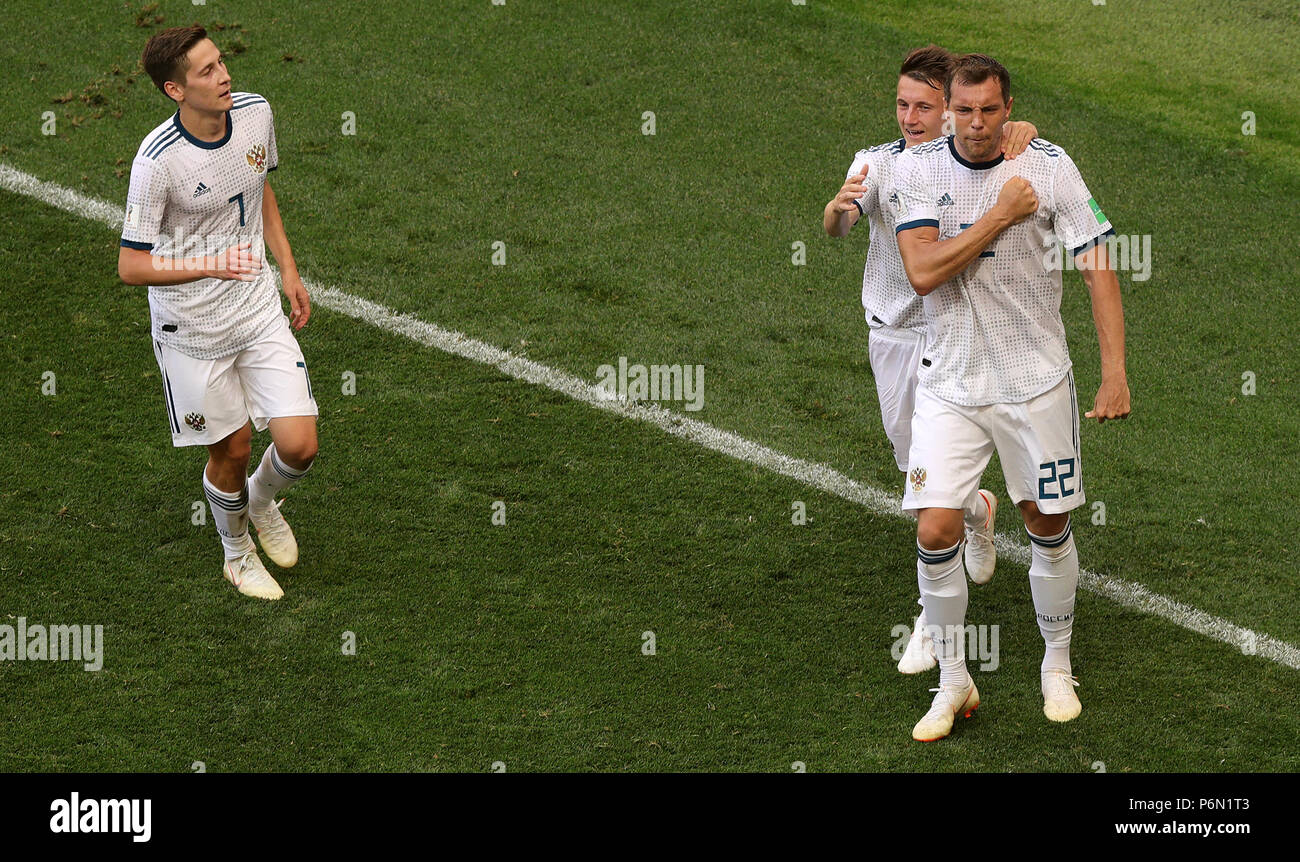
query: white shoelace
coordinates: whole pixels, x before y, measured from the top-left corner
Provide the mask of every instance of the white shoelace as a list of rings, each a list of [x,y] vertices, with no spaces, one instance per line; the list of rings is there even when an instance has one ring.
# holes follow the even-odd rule
[[[283,535],[288,525],[279,510],[284,500],[282,499],[278,501],[273,501],[271,506],[266,513],[271,519],[271,523],[265,527],[258,526],[259,534],[266,534],[270,537],[277,537]]]
[[[1076,677],[1067,674],[1063,671],[1047,671],[1042,674],[1043,677],[1048,678],[1049,690],[1050,695],[1062,696],[1070,694],[1071,687],[1079,687],[1080,683]]]
[[[929,689],[930,692],[943,693],[947,694],[948,708],[949,712],[956,713],[964,701],[969,692],[969,688],[949,688],[939,687]],[[926,715],[937,713],[942,713],[942,707],[937,698]],[[956,698],[960,695],[960,699]]]

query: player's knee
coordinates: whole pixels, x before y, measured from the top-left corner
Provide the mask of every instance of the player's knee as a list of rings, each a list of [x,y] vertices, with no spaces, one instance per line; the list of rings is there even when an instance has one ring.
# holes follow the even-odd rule
[[[315,440],[303,442],[292,448],[286,458],[292,466],[298,469],[306,469],[314,460],[319,449]]]
[[[927,517],[924,513],[919,520],[917,534],[919,545],[929,550],[939,550],[949,548],[958,543],[962,535],[962,522],[959,515],[954,524],[950,518]]]
[[[1033,500],[1025,500],[1018,505],[1026,528],[1032,534],[1042,536],[1054,535],[1062,530],[1068,520],[1068,514],[1047,514],[1040,511]]]
[[[282,443],[277,442],[276,449],[279,457],[292,467],[296,469],[306,469],[315,458],[318,452],[317,438],[313,434],[304,436]]]

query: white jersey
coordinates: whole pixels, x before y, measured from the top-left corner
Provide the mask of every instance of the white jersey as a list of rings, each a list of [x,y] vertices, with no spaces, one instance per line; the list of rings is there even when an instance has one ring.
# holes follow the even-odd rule
[[[918,376],[922,384],[946,401],[963,406],[1022,403],[1052,388],[1072,368],[1059,309],[1062,294],[1060,241],[1067,254],[1080,254],[1114,230],[1091,195],[1072,160],[1061,148],[1036,138],[1018,159],[971,163],[960,156],[950,136],[910,148],[895,163],[896,232],[925,226],[938,227],[941,241],[958,235],[992,208],[1004,183],[1017,175],[1030,182],[1040,202],[1036,214],[1004,231],[968,268],[923,298],[927,329],[927,350]]]
[[[262,215],[263,191],[268,172],[277,168],[278,158],[272,112],[266,100],[254,93],[232,93],[233,107],[227,114],[225,137],[210,143],[194,138],[180,123],[179,111],[145,137],[133,162],[121,246],[151,251],[156,256],[179,259],[215,254],[238,242],[250,242],[252,253],[265,260]],[[209,360],[234,355],[255,342],[284,314],[271,267],[265,265],[255,282],[206,278],[174,285],[148,286],[153,339],[195,358]]]
[[[899,140],[858,151],[845,179],[860,173],[864,164],[870,166],[863,185],[868,189],[855,203],[860,213],[869,223],[869,244],[863,277],[862,300],[868,322],[921,331],[925,329],[921,299],[911,287],[898,251],[894,230],[895,208],[887,198],[892,194],[895,161],[905,148],[905,141]]]

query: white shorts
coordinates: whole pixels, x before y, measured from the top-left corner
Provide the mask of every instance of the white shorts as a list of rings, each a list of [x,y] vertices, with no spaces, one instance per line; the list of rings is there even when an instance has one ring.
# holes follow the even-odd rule
[[[236,354],[214,360],[196,359],[156,341],[153,348],[163,378],[164,400],[173,446],[213,445],[243,427],[251,418],[257,431],[265,430],[271,418],[318,415],[303,354],[289,327],[287,319],[282,316],[279,325],[271,328],[262,339]]]
[[[911,427],[914,408],[919,366],[925,345],[925,334],[919,331],[882,325],[872,325],[869,336],[869,358],[878,393],[882,423],[893,450],[899,471],[907,471],[912,434]]]
[[[1072,371],[1048,391],[1024,403],[966,407],[942,400],[923,385],[918,385],[910,454],[910,469],[905,485],[903,508],[910,511],[932,507],[960,509],[975,490],[995,447],[999,455],[1010,499],[1015,503],[1031,499],[1044,514],[1065,513],[1085,503],[1079,443],[1079,421]]]

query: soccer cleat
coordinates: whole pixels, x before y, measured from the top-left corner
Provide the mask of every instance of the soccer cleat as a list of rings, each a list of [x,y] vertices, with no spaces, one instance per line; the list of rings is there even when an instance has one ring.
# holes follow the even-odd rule
[[[277,600],[283,597],[283,591],[266,569],[255,551],[251,551],[241,557],[225,560],[224,575],[244,595],[270,600]]]
[[[979,694],[973,680],[968,680],[968,686],[964,687],[943,686],[931,690],[937,692],[930,709],[914,727],[912,734],[914,740],[925,742],[936,741],[950,735],[957,714],[970,717],[980,704]]]
[[[926,632],[925,617],[923,613],[918,616],[904,653],[898,663],[898,672],[905,674],[917,674],[934,668],[937,664],[932,640]]]
[[[1057,722],[1068,722],[1081,714],[1081,703],[1074,690],[1079,684],[1077,679],[1062,669],[1051,669],[1041,672],[1041,688],[1044,699],[1043,712],[1049,720]]]
[[[965,568],[972,582],[979,585],[988,583],[993,576],[996,562],[996,551],[994,543],[994,533],[998,503],[996,496],[989,491],[980,488],[979,493],[988,506],[988,516],[983,526],[977,530],[967,529],[964,557]]]
[[[272,503],[265,511],[259,512],[249,506],[249,517],[256,529],[258,541],[273,563],[282,568],[288,568],[294,566],[298,560],[298,546],[293,533],[279,509],[281,501]]]

